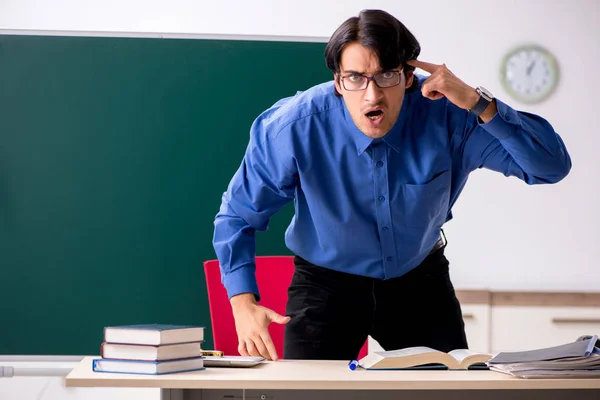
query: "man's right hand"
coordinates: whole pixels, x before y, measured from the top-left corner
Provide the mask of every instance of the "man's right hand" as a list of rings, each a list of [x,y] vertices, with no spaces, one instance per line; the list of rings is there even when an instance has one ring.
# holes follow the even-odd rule
[[[290,321],[290,317],[284,317],[265,307],[258,305],[253,293],[243,293],[230,298],[238,337],[238,350],[241,356],[261,356],[269,360],[277,360],[278,356],[275,347],[268,330],[268,326],[272,322],[280,324],[286,324]]]

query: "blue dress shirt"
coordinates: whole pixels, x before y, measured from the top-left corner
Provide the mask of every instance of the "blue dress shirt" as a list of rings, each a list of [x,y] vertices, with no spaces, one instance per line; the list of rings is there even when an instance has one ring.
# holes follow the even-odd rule
[[[364,135],[354,124],[342,98],[335,96],[333,82],[327,82],[279,101],[259,116],[251,126],[250,140],[242,162],[222,197],[222,204],[216,217],[213,244],[220,263],[223,283],[230,297],[242,293],[253,293],[260,299],[255,277],[255,232],[266,230],[270,217],[290,201],[294,200],[295,214],[285,234],[286,245],[294,253],[314,264],[335,270],[381,279],[397,278],[419,265],[429,253],[439,236],[442,225],[452,217],[451,210],[466,182],[470,172],[478,168],[485,168],[518,178],[529,184],[555,183],[567,175],[571,167],[571,161],[563,141],[547,121],[536,115],[517,111],[496,99],[498,112],[489,123],[481,123],[470,113],[453,105],[445,98],[433,101],[422,96],[420,89],[406,93],[399,117],[392,129],[382,139],[372,139]],[[418,75],[419,85],[425,78]]]

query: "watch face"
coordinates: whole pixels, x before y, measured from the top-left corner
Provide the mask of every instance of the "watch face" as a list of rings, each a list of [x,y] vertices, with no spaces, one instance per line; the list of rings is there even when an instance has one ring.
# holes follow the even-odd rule
[[[491,101],[492,101],[494,97],[492,93],[488,90],[485,88],[481,86],[478,87],[478,92],[479,92],[481,96],[483,96],[486,100]]]
[[[513,50],[503,60],[501,71],[501,81],[506,91],[516,99],[525,103],[535,103],[543,100],[549,96],[554,90],[558,81],[559,73],[555,58],[546,50],[538,46],[530,45],[532,46],[523,46]]]

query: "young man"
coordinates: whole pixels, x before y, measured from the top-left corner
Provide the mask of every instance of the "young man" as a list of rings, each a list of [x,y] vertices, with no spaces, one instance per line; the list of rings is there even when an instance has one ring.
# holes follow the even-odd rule
[[[529,184],[556,183],[568,174],[572,163],[561,138],[544,118],[512,109],[481,87],[473,88],[458,78],[445,66],[416,61],[421,49],[416,39],[398,20],[383,11],[366,10],[344,22],[331,37],[325,52],[326,63],[335,80],[282,100],[261,114],[252,125],[250,142],[241,166],[229,184],[215,222],[214,245],[235,317],[240,354],[278,358],[267,328],[270,322],[285,324],[284,358],[354,359],[369,334],[387,350],[426,345],[444,351],[467,347],[461,311],[449,276],[440,229],[452,217],[451,209],[464,186],[470,172],[482,167],[518,178]],[[254,276],[255,232],[265,230],[271,216],[293,199],[296,213],[286,233],[286,244],[295,255],[295,270],[285,317],[257,304],[260,297]],[[431,74],[427,78],[414,75],[415,66]]]

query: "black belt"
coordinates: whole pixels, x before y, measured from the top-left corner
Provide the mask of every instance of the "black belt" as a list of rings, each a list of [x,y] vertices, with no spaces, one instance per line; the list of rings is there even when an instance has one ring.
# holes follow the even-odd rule
[[[434,245],[432,249],[429,254],[430,255],[442,249],[447,245],[447,241],[444,233],[442,229],[440,236]]]

